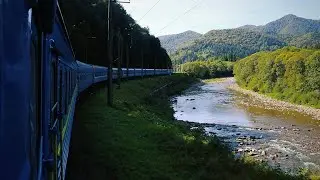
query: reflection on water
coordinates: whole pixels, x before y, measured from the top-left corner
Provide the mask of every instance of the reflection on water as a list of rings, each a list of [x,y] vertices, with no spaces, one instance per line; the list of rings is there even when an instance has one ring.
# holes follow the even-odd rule
[[[233,104],[234,98],[234,94],[225,87],[229,84],[227,83],[218,83],[214,84],[206,84],[202,86],[190,88],[184,95],[176,97],[176,102],[173,106],[176,112],[175,115],[176,119],[180,120],[196,122],[205,123],[211,123],[232,125],[247,126],[252,126],[252,122],[248,115],[246,111],[238,107]]]

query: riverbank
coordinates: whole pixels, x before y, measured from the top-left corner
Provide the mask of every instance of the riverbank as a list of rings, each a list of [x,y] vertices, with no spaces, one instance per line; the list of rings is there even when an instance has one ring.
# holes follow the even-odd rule
[[[264,104],[271,108],[279,110],[291,110],[304,114],[312,116],[315,119],[320,120],[320,109],[318,109],[302,105],[293,104],[288,102],[276,99],[273,98],[263,94],[260,94],[256,92],[242,88],[238,85],[235,83],[231,85],[228,88],[233,90],[244,94],[249,95],[253,97],[257,100],[262,102]]]
[[[278,170],[273,170],[264,164],[259,164],[254,161],[236,160],[230,150],[214,136],[206,136],[203,127],[199,124],[192,124],[174,120],[173,111],[170,105],[169,97],[184,90],[197,80],[181,75],[151,78],[138,80],[127,81],[122,84],[120,89],[114,89],[114,108],[107,107],[104,88],[89,97],[77,110],[67,171],[67,179],[148,179],[273,179],[304,179],[303,177],[289,176]],[[171,85],[158,91],[156,90],[168,84]]]
[[[320,126],[320,122],[310,116],[294,111],[278,108],[273,108],[273,104],[266,104],[252,96],[226,88],[236,83],[233,78],[228,79],[216,79],[203,82],[209,82],[189,89],[183,94],[176,97],[177,101],[173,106],[176,111],[175,117],[180,120],[199,122],[210,124],[206,129],[208,134],[215,134],[223,141],[229,144],[236,154],[243,155],[248,155],[257,160],[267,162],[270,166],[282,169],[283,171],[295,174],[301,172],[301,168],[313,174],[319,174],[320,166],[320,156],[319,152],[320,148],[319,138]],[[196,110],[190,112],[186,110],[196,106]],[[315,176],[314,179],[319,179],[319,176]],[[191,102],[187,100],[195,99]]]

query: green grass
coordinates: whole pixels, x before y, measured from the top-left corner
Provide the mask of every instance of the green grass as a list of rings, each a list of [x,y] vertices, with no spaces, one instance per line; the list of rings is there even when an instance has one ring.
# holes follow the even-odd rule
[[[85,103],[78,107],[74,127],[72,143],[68,165],[67,179],[72,180],[91,179],[95,180],[104,179],[127,179],[131,180],[152,179],[247,179],[303,179],[303,177],[295,177],[287,175],[278,170],[272,170],[264,164],[259,164],[254,161],[235,160],[233,155],[217,138],[204,136],[203,128],[191,131],[190,127],[194,125],[178,121],[174,119],[168,96],[179,93],[197,80],[190,77],[179,75],[150,78],[140,80],[127,81],[122,84],[121,89],[115,89],[114,108],[106,107],[106,89],[101,89],[86,99]],[[171,87],[150,95],[156,89],[168,83],[173,83]]]

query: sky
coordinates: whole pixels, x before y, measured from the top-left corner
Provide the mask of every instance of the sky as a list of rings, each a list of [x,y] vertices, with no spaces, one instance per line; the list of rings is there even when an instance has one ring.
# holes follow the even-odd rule
[[[293,14],[304,18],[320,20],[320,0],[130,0],[130,4],[123,3],[124,7],[131,16],[142,26],[150,29],[151,34],[158,36],[163,35],[180,33],[188,30],[192,30],[201,33],[205,33],[213,29],[222,29],[235,28],[240,26],[249,24],[254,25],[262,25],[280,18],[288,14]]]

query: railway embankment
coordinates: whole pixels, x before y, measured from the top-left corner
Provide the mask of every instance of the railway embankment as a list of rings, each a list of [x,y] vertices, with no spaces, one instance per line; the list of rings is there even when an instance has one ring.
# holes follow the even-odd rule
[[[235,159],[231,151],[215,137],[206,136],[203,128],[200,124],[177,121],[173,117],[174,112],[170,104],[170,97],[183,91],[198,80],[182,75],[150,78],[127,81],[122,84],[120,89],[114,89],[114,104],[112,108],[107,106],[105,88],[98,89],[77,107],[70,154],[67,171],[67,179],[149,179],[304,179],[304,176],[290,176],[278,170],[270,169],[266,164],[262,164],[246,159]]]

